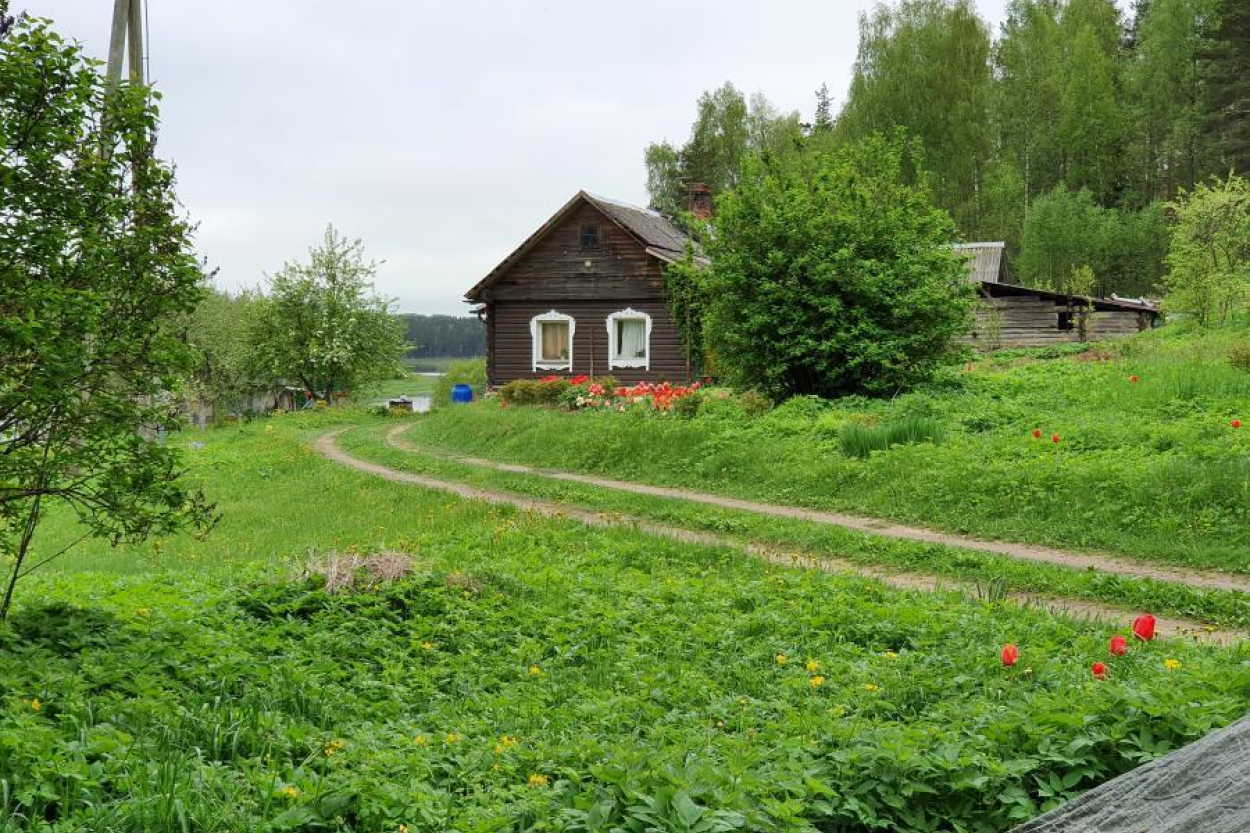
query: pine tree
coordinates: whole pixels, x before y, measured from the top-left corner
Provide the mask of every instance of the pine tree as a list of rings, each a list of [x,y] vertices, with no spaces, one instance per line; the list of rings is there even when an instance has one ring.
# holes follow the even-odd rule
[[[826,84],[822,84],[820,89],[816,91],[816,101],[817,101],[812,129],[814,133],[826,133],[832,130],[833,126],[832,107],[831,97]]]
[[[1213,145],[1216,156],[1215,163],[1221,173],[1250,171],[1250,5],[1243,0],[1221,0],[1209,44],[1203,55],[1209,59],[1205,73],[1206,133]]]

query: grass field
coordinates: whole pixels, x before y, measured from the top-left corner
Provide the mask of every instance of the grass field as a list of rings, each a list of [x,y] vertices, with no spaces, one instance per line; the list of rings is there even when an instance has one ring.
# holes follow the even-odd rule
[[[1250,703],[1250,663],[1246,651],[1170,643],[1137,644],[1124,659],[1107,656],[1108,629],[991,601],[894,591],[868,581],[767,565],[732,551],[651,538],[627,529],[591,529],[391,483],[337,467],[310,452],[308,439],[340,423],[360,424],[356,442],[368,443],[375,423],[345,411],[284,417],[208,432],[190,453],[191,473],[221,505],[223,521],[206,541],[177,537],[133,549],[86,548],[31,579],[0,639],[0,830],[704,830],[1002,830],[1084,789],[1232,721]],[[369,593],[327,594],[302,573],[311,554],[386,551],[412,555],[415,574]],[[48,550],[74,533],[69,518],[54,518],[40,546]],[[1021,664],[1003,668],[997,654],[1006,641],[1021,645]],[[1096,682],[1088,669],[1095,659],[1109,662],[1110,679]]]
[[[506,460],[792,504],[844,510],[993,538],[1108,551],[1146,559],[1241,573],[1250,572],[1250,430],[1231,427],[1234,419],[1250,423],[1250,373],[1227,361],[1234,346],[1250,344],[1250,326],[1199,336],[1170,328],[1046,360],[1038,350],[1005,353],[951,373],[929,387],[891,400],[793,400],[756,419],[745,415],[733,400],[707,396],[697,415],[687,419],[612,412],[565,412],[554,409],[479,407],[436,414],[413,429],[413,442]],[[873,437],[917,433],[937,439],[869,451]]]
[[[355,398],[362,404],[377,403],[402,396],[410,398],[421,395],[428,395],[432,393],[438,380],[435,376],[424,375],[420,373],[408,373],[401,378],[388,379],[370,385],[360,391]]]

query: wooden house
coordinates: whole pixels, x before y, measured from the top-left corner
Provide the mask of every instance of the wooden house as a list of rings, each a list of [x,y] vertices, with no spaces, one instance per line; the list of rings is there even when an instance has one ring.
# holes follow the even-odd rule
[[[488,383],[494,387],[516,379],[556,376],[612,376],[623,382],[690,380],[691,370],[666,300],[664,267],[684,257],[688,238],[662,214],[580,191],[465,295],[485,322]],[[1014,285],[1007,276],[1003,242],[959,244],[954,247],[968,258],[968,279],[976,283],[983,301],[966,341],[984,349],[1018,346],[1039,346],[1123,335],[1153,326],[1160,313],[1145,300],[1089,298]],[[711,211],[707,189],[696,185],[690,195],[691,211],[704,217]]]
[[[667,307],[663,267],[684,257],[688,238],[661,214],[580,191],[465,295],[485,321],[488,381],[493,387],[515,379],[562,375],[613,376],[622,382],[687,380],[690,372],[677,330]]]
[[[1091,298],[1022,286],[1012,283],[1006,269],[1005,244],[1001,242],[956,244],[955,249],[968,257],[968,278],[977,285],[982,302],[977,308],[975,322],[966,341],[982,349],[996,349],[1002,347],[1028,347],[1108,338],[1130,334],[1156,325],[1160,314],[1157,306],[1143,299]]]

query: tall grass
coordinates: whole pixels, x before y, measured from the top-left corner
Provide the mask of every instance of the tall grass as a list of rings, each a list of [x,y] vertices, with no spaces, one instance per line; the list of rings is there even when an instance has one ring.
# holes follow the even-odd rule
[[[944,437],[940,424],[932,418],[915,416],[905,416],[900,419],[883,424],[870,426],[855,424],[846,425],[839,432],[838,439],[841,452],[847,456],[859,459],[867,459],[873,451],[884,451],[895,446],[925,442],[940,443]]]

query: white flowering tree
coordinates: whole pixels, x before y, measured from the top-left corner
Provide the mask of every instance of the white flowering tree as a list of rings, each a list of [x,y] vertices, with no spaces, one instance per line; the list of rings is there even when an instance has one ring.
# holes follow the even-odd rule
[[[396,372],[405,345],[403,324],[393,313],[391,300],[375,295],[372,282],[377,263],[366,261],[361,240],[348,241],[329,225],[321,245],[310,250],[308,263],[289,262],[272,278],[254,321],[250,338],[253,355],[260,368],[274,380],[300,384],[316,398],[331,404],[337,393],[345,393]]]

